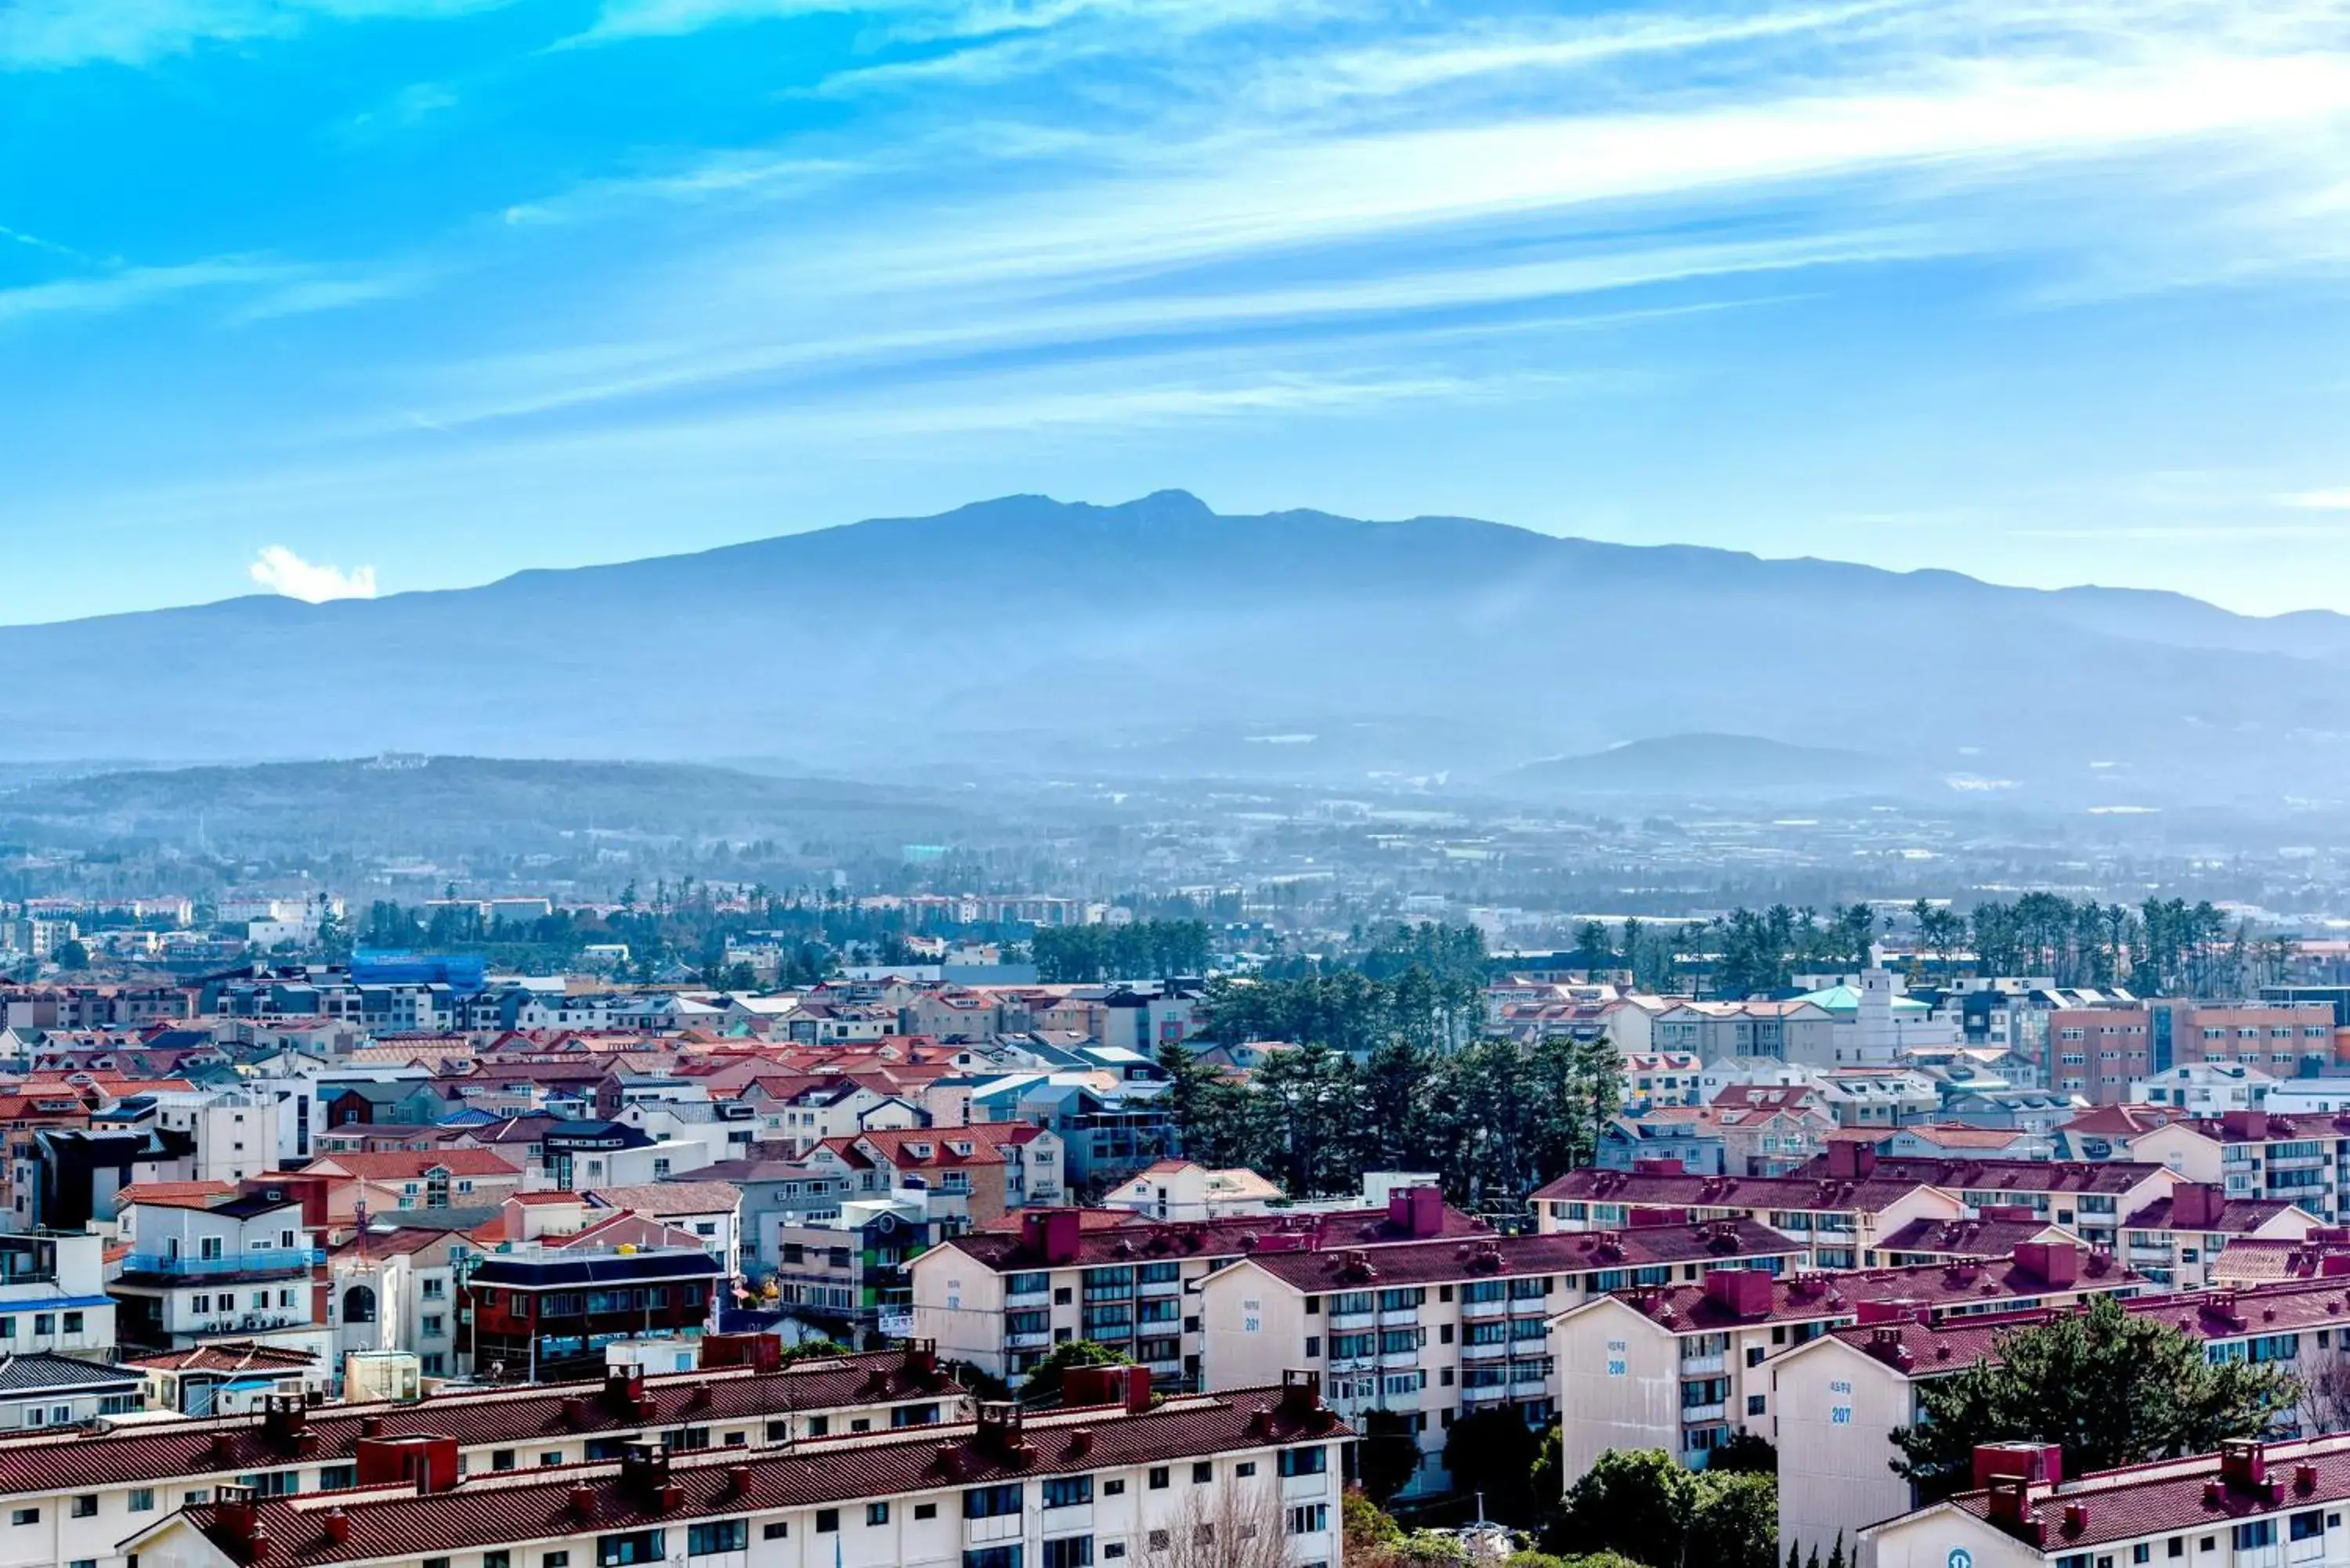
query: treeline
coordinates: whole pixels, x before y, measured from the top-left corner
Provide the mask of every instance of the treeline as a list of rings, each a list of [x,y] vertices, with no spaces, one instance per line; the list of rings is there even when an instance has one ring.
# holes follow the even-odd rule
[[[1398,1036],[1376,1044],[1359,1059],[1319,1042],[1266,1051],[1243,1082],[1227,1076],[1180,1044],[1163,1047],[1159,1059],[1171,1078],[1167,1100],[1184,1153],[1214,1168],[1245,1167],[1273,1178],[1294,1198],[1336,1196],[1358,1190],[1366,1170],[1436,1171],[1449,1197],[1464,1207],[1518,1209],[1534,1189],[1592,1158],[1598,1132],[1622,1105],[1621,1060],[1609,1044],[1549,1041],[1526,1050],[1512,1041],[1477,1041],[1457,1049],[1440,1049]]]
[[[1052,983],[1085,983],[1128,980],[1159,980],[1205,975],[1211,957],[1209,927],[1198,919],[1149,919],[1117,925],[1039,926],[1028,943],[1042,981]]]

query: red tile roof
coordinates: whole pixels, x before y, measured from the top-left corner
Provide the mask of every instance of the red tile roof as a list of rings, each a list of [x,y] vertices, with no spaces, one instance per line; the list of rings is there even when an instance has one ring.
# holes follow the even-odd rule
[[[1249,1262],[1299,1290],[1320,1293],[1501,1278],[1571,1274],[1688,1263],[1726,1266],[1737,1259],[1800,1255],[1809,1245],[1749,1219],[1687,1226],[1659,1226],[1605,1232],[1566,1233],[1395,1243],[1376,1248],[1260,1253]]]
[[[1116,1223],[1096,1228],[1081,1224],[1077,1256],[1058,1267],[1097,1266],[1181,1257],[1224,1258],[1345,1247],[1386,1246],[1419,1240],[1393,1221],[1383,1209],[1304,1214],[1273,1214],[1177,1223]],[[1045,1268],[1043,1259],[1027,1246],[1023,1230],[969,1232],[943,1242],[996,1272]],[[1441,1239],[1490,1236],[1492,1231],[1483,1221],[1446,1208]]]
[[[1173,1397],[1142,1414],[1097,1407],[1027,1418],[1023,1455],[983,1438],[974,1426],[927,1427],[915,1433],[804,1440],[790,1451],[727,1449],[668,1457],[667,1472],[677,1500],[664,1507],[652,1489],[629,1482],[620,1466],[607,1464],[469,1478],[448,1491],[420,1495],[412,1487],[263,1501],[255,1510],[272,1544],[268,1563],[309,1565],[468,1552],[521,1542],[554,1540],[847,1501],[956,1490],[968,1487],[1341,1439],[1353,1434],[1331,1411],[1284,1407],[1279,1388]],[[216,1504],[186,1509],[188,1521],[238,1561],[244,1560]],[[346,1524],[339,1541],[324,1525],[329,1510],[339,1510]],[[591,1490],[589,1507],[575,1509],[573,1488]]]
[[[308,1412],[307,1444],[273,1443],[254,1417],[230,1417],[117,1429],[111,1434],[0,1438],[0,1492],[74,1490],[170,1478],[250,1473],[350,1459],[365,1421],[380,1419],[384,1436],[434,1434],[454,1437],[464,1447],[659,1430],[690,1414],[698,1421],[726,1421],[801,1411],[955,1398],[963,1391],[949,1379],[910,1366],[903,1353],[889,1352],[797,1363],[774,1374],[726,1367],[647,1377],[644,1386],[657,1406],[650,1417],[608,1400],[600,1381],[434,1395],[417,1401],[326,1407]],[[576,1423],[565,1417],[564,1401],[585,1397],[585,1407]],[[700,1390],[707,1390],[707,1404],[691,1404]]]
[[[307,1170],[331,1170],[369,1180],[415,1179],[438,1168],[453,1176],[520,1178],[522,1173],[515,1164],[489,1148],[448,1147],[370,1153],[328,1153],[316,1159]]]
[[[2033,1488],[2028,1516],[2045,1553],[2061,1555],[2110,1542],[2158,1534],[2215,1530],[2240,1521],[2350,1500],[2350,1435],[2336,1434],[2303,1441],[2266,1445],[2264,1454],[2268,1478],[2277,1490],[2223,1480],[2220,1455],[2210,1455],[2099,1472],[2066,1482],[2059,1490]],[[1991,1519],[1991,1492],[1969,1492],[1950,1499],[1950,1506],[1984,1520]],[[2304,1464],[2312,1472],[2305,1486],[2295,1472]]]
[[[2110,1257],[2093,1253],[2082,1261],[2078,1278],[2071,1284],[2053,1284],[2032,1269],[2007,1258],[1981,1264],[1929,1264],[1902,1268],[1773,1278],[1768,1311],[1748,1315],[1737,1314],[1697,1284],[1614,1293],[1614,1298],[1679,1333],[1721,1331],[1744,1324],[1852,1319],[1865,1303],[1930,1316],[1949,1314],[1973,1314],[2016,1310],[2010,1303],[2141,1289],[2149,1282],[2116,1265]]]

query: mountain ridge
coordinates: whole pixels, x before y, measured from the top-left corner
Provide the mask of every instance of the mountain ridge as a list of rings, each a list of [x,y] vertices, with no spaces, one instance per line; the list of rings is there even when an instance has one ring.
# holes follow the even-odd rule
[[[267,596],[0,630],[0,657],[38,675],[0,693],[0,713],[25,760],[97,755],[252,762],[400,750],[685,761],[754,753],[859,777],[930,769],[1107,770],[1196,753],[1236,772],[1341,780],[1400,770],[1494,778],[1525,763],[1629,742],[1705,731],[1799,742],[1833,720],[1882,733],[1835,747],[1882,756],[1907,777],[1991,767],[2060,803],[2086,788],[2089,755],[2166,761],[2182,798],[2262,806],[2334,789],[2350,736],[2350,618],[2325,610],[2249,618],[2180,595],[2127,589],[2007,587],[1939,568],[1914,572],[1689,545],[1619,545],[1450,515],[1368,523],[1305,507],[1252,516],[1222,515],[1184,491],[1106,506],[1006,495],[927,517],[881,518],[631,562],[518,572],[484,585],[308,606]],[[1311,733],[1331,743],[1250,744],[1263,733]]]

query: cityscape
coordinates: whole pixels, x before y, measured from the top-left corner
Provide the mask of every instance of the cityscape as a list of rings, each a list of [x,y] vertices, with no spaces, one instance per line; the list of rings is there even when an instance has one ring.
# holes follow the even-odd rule
[[[2350,1568],[2350,0],[0,0],[0,1568]]]

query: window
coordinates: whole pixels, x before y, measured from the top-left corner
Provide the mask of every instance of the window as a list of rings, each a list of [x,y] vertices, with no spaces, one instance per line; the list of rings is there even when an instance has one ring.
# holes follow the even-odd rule
[[[690,1526],[687,1534],[687,1552],[690,1557],[748,1550],[748,1521],[737,1519],[712,1521]]]
[[[40,1511],[38,1508],[19,1508],[11,1511],[11,1522],[12,1526],[26,1526],[36,1524],[40,1521]]]
[[[2276,1539],[2275,1520],[2263,1519],[2235,1525],[2230,1532],[2231,1548],[2239,1552],[2274,1545]]]
[[[1256,1472],[1255,1461],[1238,1461],[1234,1468],[1234,1476],[1236,1480],[1243,1480],[1253,1478]]]
[[[599,1537],[598,1542],[598,1568],[619,1568],[623,1565],[659,1563],[665,1557],[665,1532],[660,1530],[650,1530]]]
[[[541,1568],[568,1568],[568,1550],[557,1550],[546,1552],[541,1559]]]
[[[1283,1477],[1320,1474],[1326,1472],[1327,1450],[1321,1447],[1284,1449],[1279,1455],[1278,1470]]]
[[[450,1568],[451,1559],[445,1555],[427,1557],[421,1560],[421,1568]]]
[[[1093,1478],[1088,1475],[1048,1478],[1042,1482],[1042,1506],[1048,1510],[1087,1504],[1094,1500]]]
[[[2323,1511],[2311,1511],[2293,1515],[2289,1521],[2289,1539],[2294,1541],[2309,1540],[2321,1536],[2326,1528]]]
[[[935,1502],[920,1502],[914,1506],[914,1518],[918,1521],[926,1521],[935,1519],[937,1515],[938,1506]]]
[[[1213,1467],[1211,1461],[1195,1461],[1191,1467],[1191,1480],[1194,1484],[1208,1484],[1213,1480]]]
[[[788,1534],[788,1521],[778,1521],[765,1523],[762,1528],[762,1539],[769,1541],[786,1538]]]
[[[492,1467],[494,1471],[507,1471],[516,1468],[515,1451],[509,1449],[493,1451]]]
[[[483,1555],[482,1568],[511,1568],[511,1552],[504,1548],[486,1552]]]
[[[1047,1540],[1044,1542],[1043,1558],[1045,1568],[1091,1568],[1094,1560],[1093,1539],[1089,1534]]]
[[[1170,1468],[1165,1466],[1150,1467],[1148,1477],[1148,1485],[1152,1490],[1165,1490],[1170,1484]]]
[[[84,1314],[79,1311],[68,1311],[62,1314],[62,1328],[64,1333],[74,1334],[84,1331]]]
[[[839,1527],[839,1511],[836,1509],[817,1510],[815,1518],[814,1530],[819,1533],[837,1532]]]
[[[1288,1532],[1293,1535],[1320,1533],[1326,1530],[1328,1507],[1326,1502],[1293,1506],[1289,1511]]]
[[[1102,1491],[1104,1496],[1123,1496],[1126,1490],[1126,1481],[1122,1479],[1114,1479],[1103,1482]]]
[[[1749,1396],[1747,1399],[1747,1414],[1752,1417],[1760,1416],[1765,1414],[1766,1396],[1758,1394]]]
[[[963,1568],[1022,1568],[1022,1547],[1016,1544],[967,1550],[963,1554]]]
[[[94,1518],[99,1512],[99,1497],[94,1494],[81,1494],[72,1498],[70,1507],[70,1516],[74,1518]]]
[[[140,1488],[130,1490],[128,1502],[129,1511],[133,1512],[152,1511],[156,1507],[155,1493],[152,1488]]]
[[[981,1519],[1019,1513],[1024,1509],[1024,1487],[1018,1482],[970,1490],[963,1493],[963,1518]]]
[[[869,1527],[886,1525],[889,1519],[889,1505],[886,1501],[868,1503],[866,1510],[866,1524]]]

